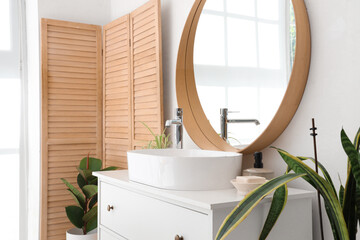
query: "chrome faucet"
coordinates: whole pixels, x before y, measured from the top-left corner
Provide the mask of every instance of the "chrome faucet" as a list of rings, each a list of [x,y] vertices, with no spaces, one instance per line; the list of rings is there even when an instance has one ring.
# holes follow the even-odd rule
[[[260,125],[260,124],[259,120],[255,119],[228,119],[228,113],[230,113],[227,108],[221,108],[220,111],[220,117],[221,131],[220,136],[225,140],[227,140],[228,136],[227,125],[229,123],[255,123],[256,125]]]
[[[182,149],[183,147],[183,109],[181,108],[176,108],[175,111],[175,119],[171,120],[167,120],[165,125],[166,127],[170,127],[172,125],[176,125],[176,135],[175,133],[176,141],[176,148],[178,149]]]

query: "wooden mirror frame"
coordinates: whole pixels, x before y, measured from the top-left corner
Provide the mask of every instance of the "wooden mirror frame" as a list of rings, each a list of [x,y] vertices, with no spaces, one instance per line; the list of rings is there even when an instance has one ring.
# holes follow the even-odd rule
[[[278,110],[269,125],[258,138],[247,147],[243,149],[238,149],[225,142],[216,132],[211,125],[204,112],[197,93],[194,70],[193,56],[195,37],[198,24],[206,0],[196,0],[187,19],[182,35],[179,47],[178,53],[176,75],[176,89],[178,106],[183,108],[184,114],[183,119],[185,128],[191,138],[201,149],[223,151],[238,152],[248,154],[264,149],[277,139],[287,127],[297,110],[302,98],[307,82],[310,64],[311,52],[311,41],[309,20],[304,0],[292,0],[295,14],[296,30],[296,46],[294,63],[288,86],[283,99]]]

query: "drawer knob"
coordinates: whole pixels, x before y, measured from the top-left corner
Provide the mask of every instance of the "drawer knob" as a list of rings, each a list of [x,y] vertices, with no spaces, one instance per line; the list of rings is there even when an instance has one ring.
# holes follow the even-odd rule
[[[185,239],[181,236],[177,235],[175,236],[175,240],[183,240]]]
[[[109,205],[107,207],[107,211],[109,212],[114,209],[114,207]]]

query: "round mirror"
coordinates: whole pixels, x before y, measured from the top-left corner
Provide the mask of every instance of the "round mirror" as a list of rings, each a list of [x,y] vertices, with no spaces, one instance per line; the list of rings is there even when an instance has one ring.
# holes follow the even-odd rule
[[[203,110],[213,129],[226,141],[234,147],[242,149],[251,144],[267,128],[280,106],[289,82],[295,56],[296,30],[295,16],[291,0],[207,0],[200,17],[196,33],[194,49],[194,68],[196,87]]]
[[[196,0],[186,22],[179,48],[177,66],[176,86],[178,105],[184,109],[184,124],[192,140],[202,149],[242,152],[246,154],[261,150],[271,144],[285,129],[294,115],[300,103],[306,84],[309,70],[311,49],[310,28],[304,0]]]

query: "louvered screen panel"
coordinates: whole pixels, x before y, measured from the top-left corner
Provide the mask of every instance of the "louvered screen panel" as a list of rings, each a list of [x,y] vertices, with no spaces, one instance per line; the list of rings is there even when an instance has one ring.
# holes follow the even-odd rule
[[[141,149],[148,141],[153,139],[153,137],[141,122],[145,122],[156,134],[161,134],[163,127],[163,117],[162,66],[161,35],[161,13],[159,0],[150,0],[150,1],[130,14],[131,33],[132,45],[132,65],[133,69],[132,73],[133,87],[133,148],[137,149]]]
[[[45,19],[42,19],[42,35],[41,40],[42,48],[42,150],[41,225],[41,240],[65,240],[66,230],[73,227],[67,219],[64,206],[75,204],[60,178],[65,178],[76,185],[77,172],[76,168],[82,158],[88,155],[102,158],[102,68],[101,45],[101,27],[97,26]]]
[[[132,120],[131,111],[131,86],[130,71],[131,73],[129,26],[129,14],[112,22],[104,27],[103,31],[104,61],[104,108],[104,157],[106,166],[117,166],[121,168],[127,168],[126,152],[132,148],[131,141]]]

